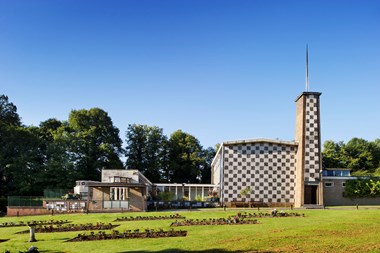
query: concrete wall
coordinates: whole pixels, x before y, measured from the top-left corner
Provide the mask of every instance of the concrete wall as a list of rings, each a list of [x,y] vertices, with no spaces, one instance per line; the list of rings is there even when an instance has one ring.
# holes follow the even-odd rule
[[[325,177],[324,180],[324,204],[327,206],[356,205],[356,204],[363,205],[380,205],[380,197],[376,198],[357,198],[353,199],[345,197],[343,197],[344,188],[343,183],[351,179],[345,178],[340,178],[338,177],[334,178],[330,177]],[[330,187],[325,186],[330,183],[334,184]]]

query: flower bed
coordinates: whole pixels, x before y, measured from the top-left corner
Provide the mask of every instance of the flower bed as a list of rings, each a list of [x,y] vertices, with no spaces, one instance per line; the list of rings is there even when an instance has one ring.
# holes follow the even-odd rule
[[[121,221],[136,221],[153,220],[160,220],[177,219],[185,219],[185,217],[184,217],[177,213],[178,214],[166,216],[138,216],[134,217],[130,216],[131,217],[124,217],[118,218],[114,221],[116,222]]]
[[[111,223],[107,224],[101,223],[91,224],[93,223],[89,223],[87,224],[76,224],[60,225],[56,226],[50,225],[51,226],[42,225],[36,226],[35,231],[37,233],[43,233],[62,232],[80,231],[93,230],[110,230],[120,225],[111,224]],[[29,233],[29,229],[28,231],[23,231],[17,233],[23,234],[21,233]]]
[[[243,218],[247,219],[252,218],[261,218],[280,217],[305,217],[305,215],[303,214],[295,213],[293,212],[289,213],[282,211],[278,211],[275,209],[274,209],[269,213],[262,213],[262,212],[255,214],[257,213],[245,213],[247,212],[241,213],[237,213],[237,216]]]
[[[39,225],[59,225],[67,223],[69,223],[72,221],[64,220],[52,220],[48,221],[44,220],[46,221],[31,221],[25,222],[21,221],[17,222],[10,222],[0,223],[0,228],[3,227],[16,227],[20,226]]]
[[[99,231],[98,233],[91,232],[90,234],[80,234],[76,237],[65,242],[74,242],[87,241],[100,240],[123,239],[128,239],[141,238],[139,239],[148,238],[173,237],[183,237],[187,235],[187,231],[183,231],[181,230],[177,231],[171,230],[167,231],[159,230],[147,229],[143,232],[140,232],[139,229],[133,231],[129,230],[122,233],[114,229],[111,234],[108,234],[103,231]]]
[[[254,224],[258,224],[259,222],[255,219],[245,220],[236,216],[232,218],[230,217],[226,219],[225,218],[213,219],[206,219],[200,220],[196,219],[196,220],[191,219],[182,221],[177,221],[173,222],[170,226],[174,227],[179,226],[187,226],[208,225],[233,225]]]

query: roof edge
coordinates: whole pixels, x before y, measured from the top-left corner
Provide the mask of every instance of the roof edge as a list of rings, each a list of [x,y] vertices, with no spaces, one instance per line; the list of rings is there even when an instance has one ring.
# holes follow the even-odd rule
[[[277,140],[262,138],[258,138],[260,139],[250,139],[231,141],[227,141],[222,143],[222,145],[230,145],[239,144],[258,143],[268,143],[285,145],[294,146],[298,146],[298,142],[292,141]]]

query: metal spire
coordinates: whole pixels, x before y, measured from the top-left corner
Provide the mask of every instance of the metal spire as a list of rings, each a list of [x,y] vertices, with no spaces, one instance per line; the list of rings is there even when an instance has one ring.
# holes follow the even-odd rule
[[[306,44],[306,90],[308,93],[309,89],[309,80],[308,65],[308,44]]]

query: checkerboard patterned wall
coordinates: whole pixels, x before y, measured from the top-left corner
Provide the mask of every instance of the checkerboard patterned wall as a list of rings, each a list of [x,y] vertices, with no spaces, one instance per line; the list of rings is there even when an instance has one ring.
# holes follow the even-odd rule
[[[224,155],[224,163],[223,198],[224,202],[241,201],[245,201],[245,197],[240,195],[240,191],[249,186],[253,192],[246,197],[251,201],[260,201],[268,203],[294,203],[295,175],[296,154],[297,146],[291,145],[272,143],[257,143],[236,144],[230,144],[225,146]]]
[[[319,143],[320,139],[319,118],[319,100],[318,96],[314,95],[307,95],[306,98],[306,103],[305,142],[305,181],[311,182],[320,180],[320,156]]]

